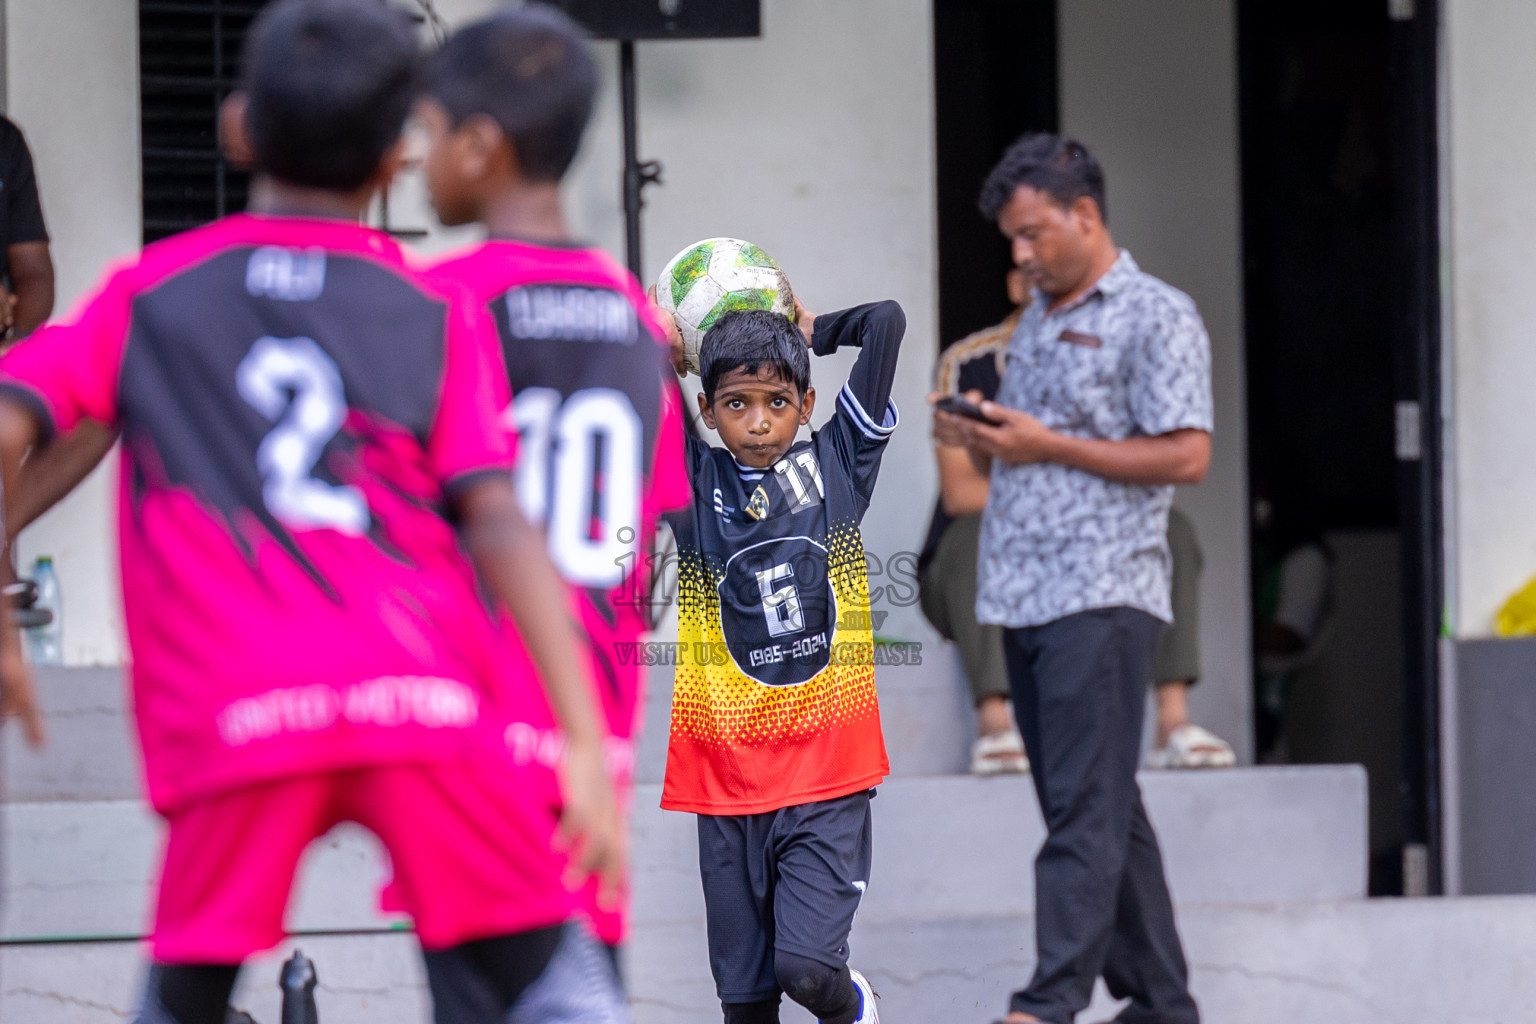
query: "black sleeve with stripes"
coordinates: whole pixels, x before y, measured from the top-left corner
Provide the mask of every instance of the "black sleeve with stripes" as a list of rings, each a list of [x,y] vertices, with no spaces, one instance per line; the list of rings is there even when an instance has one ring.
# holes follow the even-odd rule
[[[890,299],[816,316],[811,348],[818,355],[826,355],[842,347],[859,347],[861,351],[844,387],[845,394],[852,398],[875,423],[882,423],[893,387],[900,345],[906,326],[905,314],[899,304]]]

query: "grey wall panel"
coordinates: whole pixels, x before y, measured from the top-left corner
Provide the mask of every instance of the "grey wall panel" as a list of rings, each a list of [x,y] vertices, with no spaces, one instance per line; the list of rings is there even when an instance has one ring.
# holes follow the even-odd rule
[[[1470,894],[1536,893],[1536,638],[1468,641],[1457,644],[1456,661],[1460,786],[1462,893]]]

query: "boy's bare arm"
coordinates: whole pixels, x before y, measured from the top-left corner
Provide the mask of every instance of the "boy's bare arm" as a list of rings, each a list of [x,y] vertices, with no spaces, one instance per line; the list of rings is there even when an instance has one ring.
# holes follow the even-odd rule
[[[14,488],[6,488],[9,499],[5,521],[8,538],[12,539],[66,496],[97,467],[117,440],[117,430],[94,421],[84,419],[73,431],[55,439],[44,449],[32,451],[20,467],[18,482]]]
[[[569,745],[563,775],[565,806],[561,829],[580,870],[599,872],[610,895],[615,893],[624,868],[623,829],[603,759],[602,744],[605,735],[575,624],[570,618],[566,585],[549,559],[544,535],[523,516],[510,477],[488,476],[466,487],[457,497],[466,545],[480,577],[497,601],[511,613],[538,671]]]
[[[0,599],[0,717],[20,717],[29,744],[38,748],[45,740],[45,733],[31,673],[22,654],[20,638],[7,600]],[[25,454],[37,441],[39,434],[38,424],[31,413],[15,402],[0,398],[0,484],[3,488],[3,514],[9,522],[13,495],[16,491],[20,465]],[[8,558],[0,557],[0,585],[12,582]]]
[[[16,337],[26,337],[45,322],[51,314],[55,303],[55,275],[48,241],[35,241],[14,244],[7,247],[7,255],[15,300],[13,329]]]
[[[940,445],[935,448],[940,484],[940,498],[945,514],[956,517],[979,513],[985,508],[989,494],[990,476],[979,469],[967,449]]]

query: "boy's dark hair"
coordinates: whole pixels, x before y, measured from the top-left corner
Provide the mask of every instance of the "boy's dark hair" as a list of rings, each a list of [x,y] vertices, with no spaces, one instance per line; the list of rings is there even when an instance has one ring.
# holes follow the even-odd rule
[[[772,369],[780,379],[793,384],[802,398],[810,386],[810,361],[805,337],[797,325],[784,315],[765,310],[743,310],[726,314],[706,331],[700,346],[699,359],[703,395],[712,406],[717,385],[726,374],[739,369],[755,376],[765,368]]]
[[[1065,208],[1084,195],[1094,201],[1104,222],[1108,224],[1104,173],[1099,163],[1084,145],[1073,139],[1052,133],[1028,133],[1010,145],[998,163],[989,173],[982,187],[978,204],[981,212],[989,221],[996,219],[1001,208],[1009,202],[1019,186],[1027,186],[1048,195],[1057,205]]]
[[[426,91],[446,109],[454,127],[476,113],[493,119],[514,149],[522,175],[536,181],[559,181],[573,161],[591,113],[598,84],[598,71],[582,30],[562,11],[536,3],[517,9],[506,10],[455,32],[428,64]]]
[[[301,186],[348,192],[361,187],[376,173],[383,158],[398,139],[419,85],[419,43],[414,25],[404,13],[375,0],[279,0],[267,7],[250,27],[242,52],[242,87],[248,95],[247,124],[258,169],[278,179]]]

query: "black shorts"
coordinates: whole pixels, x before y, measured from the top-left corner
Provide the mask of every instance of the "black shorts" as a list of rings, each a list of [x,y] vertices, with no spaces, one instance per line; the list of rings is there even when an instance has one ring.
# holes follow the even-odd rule
[[[706,906],[710,963],[720,1000],[731,1004],[775,999],[780,993],[774,970],[774,953],[781,950],[839,968],[848,963],[848,936],[869,876],[872,852],[870,802],[874,789],[841,797],[757,814],[729,816],[698,815],[699,857]]]

